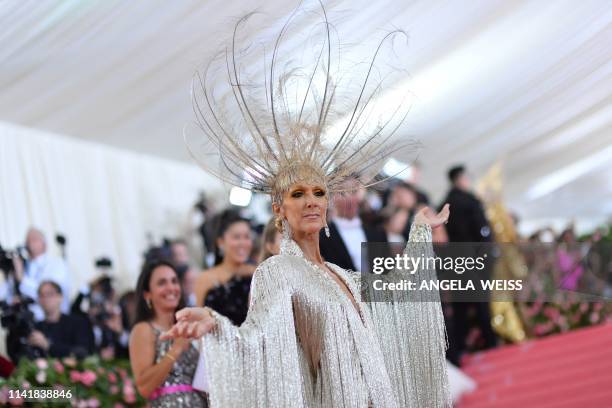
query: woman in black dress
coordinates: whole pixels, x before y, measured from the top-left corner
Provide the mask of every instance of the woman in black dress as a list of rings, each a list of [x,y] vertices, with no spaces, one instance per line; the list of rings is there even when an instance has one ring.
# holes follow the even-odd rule
[[[198,279],[195,290],[197,304],[210,307],[227,317],[236,325],[240,325],[244,320],[247,313],[251,278],[256,266],[248,263],[253,244],[249,220],[239,216],[236,212],[227,209],[219,217],[215,241],[216,246],[215,257],[215,266],[201,274]]]

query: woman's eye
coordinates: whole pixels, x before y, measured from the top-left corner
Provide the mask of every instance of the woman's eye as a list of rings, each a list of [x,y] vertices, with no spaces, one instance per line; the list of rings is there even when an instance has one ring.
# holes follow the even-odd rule
[[[300,197],[304,194],[300,191],[296,191],[292,193],[292,197],[296,198],[299,197]]]
[[[324,191],[320,191],[320,190],[316,192],[315,191],[315,195],[319,197],[321,197],[325,196],[326,193]]]

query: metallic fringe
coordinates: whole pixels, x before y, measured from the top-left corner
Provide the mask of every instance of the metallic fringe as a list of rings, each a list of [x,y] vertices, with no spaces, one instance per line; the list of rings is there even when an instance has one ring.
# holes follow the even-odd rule
[[[357,273],[346,271],[332,264],[327,264],[346,283],[359,305],[359,313],[340,287],[327,272],[305,259],[299,247],[294,241],[283,239],[281,246],[281,255],[270,258],[259,266],[254,277],[249,313],[244,324],[239,328],[217,313],[218,329],[202,338],[202,355],[210,383],[210,402],[212,407],[354,407],[363,408],[446,407],[451,405],[447,382],[445,356],[445,331],[439,299],[397,299],[393,302],[365,304],[361,300]],[[407,251],[431,251],[431,228],[414,225]],[[421,277],[435,275],[435,271],[419,271]]]

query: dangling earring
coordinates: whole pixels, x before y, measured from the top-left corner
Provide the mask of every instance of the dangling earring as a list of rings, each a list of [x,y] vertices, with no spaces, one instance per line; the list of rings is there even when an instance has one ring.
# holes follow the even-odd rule
[[[326,223],[324,228],[326,237],[329,238],[330,236],[330,231],[328,226],[327,223]]]
[[[282,234],[283,238],[288,240],[291,239],[291,234],[290,227],[286,219],[282,219]]]
[[[276,217],[274,223],[277,230],[282,233],[283,229],[283,227],[282,220],[280,216]]]
[[[152,309],[152,304],[150,299],[147,299],[145,300],[148,308],[151,309]]]

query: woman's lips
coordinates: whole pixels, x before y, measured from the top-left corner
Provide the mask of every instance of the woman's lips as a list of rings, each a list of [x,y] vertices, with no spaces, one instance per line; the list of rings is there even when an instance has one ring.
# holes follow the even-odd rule
[[[180,293],[170,293],[165,295],[164,294],[163,299],[166,301],[174,301],[179,299]]]
[[[311,219],[317,219],[321,216],[318,214],[307,214],[302,218]]]

